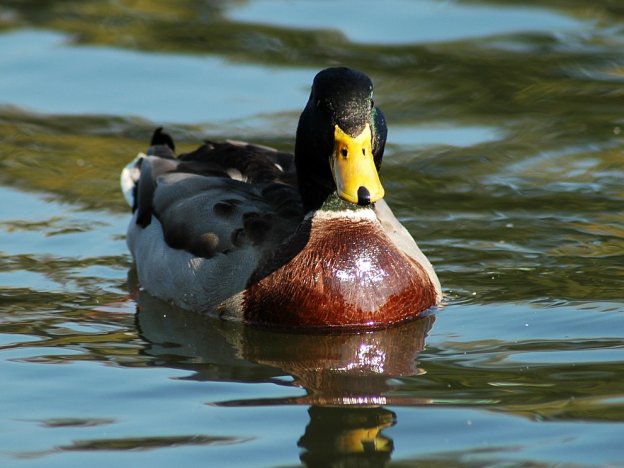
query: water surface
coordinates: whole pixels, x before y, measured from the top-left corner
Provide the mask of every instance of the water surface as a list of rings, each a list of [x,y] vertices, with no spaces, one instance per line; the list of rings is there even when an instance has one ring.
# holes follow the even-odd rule
[[[588,2],[438,1],[357,2],[302,2],[253,0],[246,2],[8,1],[0,7],[0,316],[0,461],[6,466],[345,466],[624,466],[621,442],[624,425],[624,342],[622,176],[624,3],[606,1]],[[346,335],[314,336],[270,332],[185,313],[154,300],[139,290],[124,239],[129,214],[118,188],[118,171],[138,152],[144,150],[154,127],[164,124],[186,150],[205,137],[247,139],[291,151],[298,114],[306,101],[311,79],[319,69],[339,63],[368,72],[376,86],[375,97],[391,127],[382,176],[390,205],[434,264],[445,290],[446,306],[415,322],[383,331]]]

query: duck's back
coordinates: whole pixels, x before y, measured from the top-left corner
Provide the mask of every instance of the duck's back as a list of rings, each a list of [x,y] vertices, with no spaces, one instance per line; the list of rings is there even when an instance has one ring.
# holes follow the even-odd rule
[[[124,178],[135,181],[133,209],[134,213],[128,229],[127,242],[136,263],[140,284],[156,296],[193,310],[209,310],[227,298],[243,290],[261,258],[267,255],[295,230],[302,218],[300,196],[295,186],[292,156],[264,147],[235,142],[217,143],[208,142],[195,151],[175,158],[170,148],[160,145],[150,148],[151,155],[139,157],[133,165],[126,168]]]

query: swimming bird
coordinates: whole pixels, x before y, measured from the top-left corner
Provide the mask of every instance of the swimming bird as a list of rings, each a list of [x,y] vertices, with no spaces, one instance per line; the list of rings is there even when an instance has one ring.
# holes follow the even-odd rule
[[[298,122],[294,156],[268,147],[235,141],[207,141],[194,151],[176,156],[174,139],[159,127],[153,134],[147,154],[140,153],[121,173],[122,189],[133,213],[127,232],[127,244],[135,262],[139,283],[149,294],[183,308],[258,325],[285,328],[361,328],[386,326],[413,318],[442,301],[441,286],[431,264],[386,204],[379,175],[387,134],[385,117],[373,101],[373,84],[366,74],[343,66],[321,70],[313,80],[310,96]]]

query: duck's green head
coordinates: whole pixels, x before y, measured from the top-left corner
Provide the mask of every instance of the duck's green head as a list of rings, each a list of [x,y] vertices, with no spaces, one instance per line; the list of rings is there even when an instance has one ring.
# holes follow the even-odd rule
[[[378,175],[381,164],[387,132],[385,120],[380,110],[374,106],[372,81],[364,73],[348,68],[341,67],[322,70],[315,77],[308,102],[300,118],[298,127],[295,154],[299,183],[305,209],[316,209],[334,192],[342,199],[355,205],[368,205],[382,198],[385,194]]]

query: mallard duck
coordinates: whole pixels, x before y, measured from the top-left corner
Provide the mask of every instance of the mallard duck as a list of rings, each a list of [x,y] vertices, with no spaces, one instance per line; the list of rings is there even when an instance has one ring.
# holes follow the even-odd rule
[[[385,118],[373,100],[373,87],[368,75],[343,67],[323,69],[314,78],[309,99],[298,122],[294,156],[263,146],[233,141],[221,142],[207,141],[193,152],[176,156],[174,140],[160,128],[154,132],[148,154],[141,154],[121,172],[122,189],[133,211],[126,239],[135,262],[139,283],[148,293],[183,308],[259,325],[289,328],[379,327],[405,321],[438,304],[442,296],[439,281],[429,261],[383,200],[384,192],[378,174],[382,161],[387,132]]]

